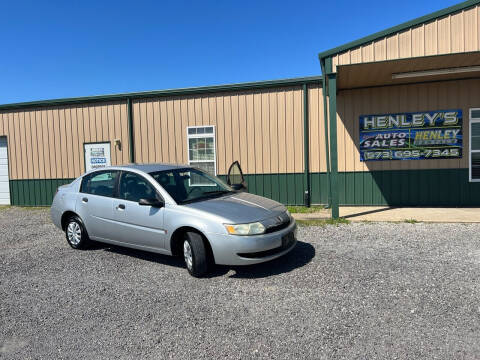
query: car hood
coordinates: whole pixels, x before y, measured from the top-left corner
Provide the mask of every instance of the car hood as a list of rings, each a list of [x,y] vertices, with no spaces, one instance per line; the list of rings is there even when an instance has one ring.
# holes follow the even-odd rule
[[[236,193],[235,194],[192,203],[184,206],[218,216],[232,223],[244,223],[255,222],[278,215],[286,211],[286,209],[282,204],[267,198],[244,192]]]

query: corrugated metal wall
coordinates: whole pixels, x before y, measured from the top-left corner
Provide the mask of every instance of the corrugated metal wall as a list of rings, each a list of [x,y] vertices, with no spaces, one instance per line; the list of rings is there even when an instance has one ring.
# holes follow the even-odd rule
[[[226,174],[231,163],[236,160],[240,161],[246,174],[302,173],[304,169],[303,91],[300,86],[205,95],[181,96],[151,99],[133,100],[134,138],[136,162],[171,162],[188,163],[186,133],[187,126],[204,125],[216,125],[216,142],[217,170],[219,174]],[[112,142],[112,164],[129,163],[129,146],[126,102],[84,104],[0,112],[0,135],[7,135],[10,152],[10,179],[50,179],[73,178],[85,171],[83,144],[87,142]],[[310,135],[310,169],[313,173],[326,170],[322,90],[320,85],[310,85],[308,89]],[[113,145],[113,139],[121,139],[121,150]]]
[[[480,79],[473,79],[469,80],[463,80],[383,87],[361,89],[340,91],[337,97],[337,125],[338,153],[338,172],[359,171],[392,170],[437,169],[452,168],[468,168],[469,108],[480,106]],[[458,109],[463,109],[463,157],[459,159],[421,160],[402,160],[361,162],[358,148],[359,138],[359,115],[450,109]]]
[[[8,140],[10,179],[58,179],[73,178],[78,176],[85,171],[83,142],[110,142],[116,139],[121,139],[122,145],[121,149],[115,148],[112,142],[111,149],[112,164],[120,164],[128,162],[129,147],[126,103],[118,102],[99,103],[80,105],[58,106],[37,109],[0,112],[0,135],[6,135]]]
[[[403,31],[377,40],[368,44],[356,48],[334,56],[332,59],[333,71],[336,71],[336,65],[344,65],[424,56],[476,51],[480,51],[480,35],[479,18],[480,6],[476,6],[471,8]]]
[[[188,163],[186,132],[187,126],[215,125],[216,129],[217,174],[226,174],[231,163],[236,160],[240,161],[243,171],[248,174],[300,173],[304,171],[303,130],[303,92],[300,86],[293,87],[233,92],[195,96],[137,100],[133,102],[135,156],[136,162],[171,162]],[[318,86],[310,90],[311,136],[316,140],[320,137],[323,127],[318,127],[318,123],[323,121],[323,101],[321,90]],[[315,143],[312,147],[312,166],[320,170],[323,152]]]
[[[132,100],[135,162],[140,163],[164,162],[171,163],[187,163],[187,126],[204,125],[215,125],[217,170],[218,175],[225,175],[232,161],[239,160],[246,175],[250,191],[291,204],[303,204],[304,180],[304,132],[303,87],[293,86],[182,96],[163,97]],[[57,187],[82,174],[85,170],[83,144],[89,142],[111,142],[112,165],[129,163],[129,139],[126,100],[107,103],[97,103],[44,107],[34,109],[0,112],[0,134],[8,137],[10,178],[13,203],[19,205],[48,205]],[[308,91],[310,135],[310,172],[324,172],[326,168],[322,87],[318,84],[309,84]],[[312,178],[312,187],[318,195],[322,190],[321,183]],[[121,139],[121,149],[114,146],[113,139]]]
[[[327,171],[326,160],[325,128],[324,111],[323,92],[322,86],[319,85],[315,86],[309,86],[308,91],[309,129],[309,154],[310,172],[314,173],[325,172]],[[327,106],[327,112],[328,110],[328,104]]]

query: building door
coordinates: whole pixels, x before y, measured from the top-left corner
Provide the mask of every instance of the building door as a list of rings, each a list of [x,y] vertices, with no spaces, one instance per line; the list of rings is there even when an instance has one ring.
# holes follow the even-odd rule
[[[0,139],[0,205],[10,205],[10,194],[9,186],[8,163],[7,140],[6,136],[2,136]]]

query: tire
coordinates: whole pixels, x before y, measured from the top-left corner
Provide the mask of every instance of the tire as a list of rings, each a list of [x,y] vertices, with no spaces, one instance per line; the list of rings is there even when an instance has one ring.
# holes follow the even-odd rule
[[[193,232],[188,232],[184,235],[182,250],[183,248],[184,261],[187,269],[190,274],[195,277],[201,277],[208,273],[208,258],[207,253],[203,239],[201,235],[197,233]]]
[[[78,216],[72,216],[67,220],[65,228],[65,233],[66,239],[68,243],[72,248],[77,249],[86,249],[90,244],[90,240],[87,232],[81,220]]]

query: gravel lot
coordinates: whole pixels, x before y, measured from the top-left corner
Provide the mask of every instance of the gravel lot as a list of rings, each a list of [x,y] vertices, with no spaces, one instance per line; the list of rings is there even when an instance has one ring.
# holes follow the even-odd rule
[[[10,359],[103,358],[140,359],[283,358],[323,358],[402,359],[425,358],[443,359],[480,358],[480,225],[434,224],[362,224],[301,228],[299,232],[300,243],[290,255],[270,263],[246,268],[220,268],[208,279],[191,278],[178,259],[131,250],[100,245],[86,251],[75,251],[68,246],[62,233],[51,224],[47,211],[10,208],[0,211],[0,358]]]

